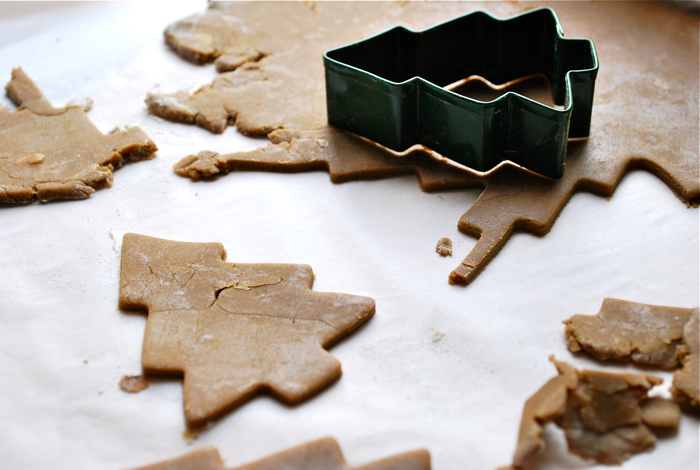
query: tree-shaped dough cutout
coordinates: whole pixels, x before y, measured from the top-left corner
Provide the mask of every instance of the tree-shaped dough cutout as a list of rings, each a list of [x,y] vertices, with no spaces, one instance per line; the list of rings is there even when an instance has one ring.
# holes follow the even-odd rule
[[[20,108],[11,112],[0,107],[0,203],[27,203],[37,199],[44,201],[55,199],[83,199],[88,197],[97,189],[111,186],[113,178],[112,171],[128,161],[151,159],[158,148],[138,126],[123,130],[116,129],[105,136],[89,120],[85,111],[78,106],[54,108],[28,76],[19,68],[12,71],[12,78],[6,88],[8,95]]]
[[[151,374],[184,374],[184,416],[189,426],[198,426],[240,404],[257,392],[267,389],[287,404],[298,403],[319,391],[341,375],[340,363],[325,350],[369,319],[375,313],[374,301],[369,298],[344,294],[311,292],[314,274],[309,266],[289,264],[241,264],[225,262],[226,252],[221,244],[176,242],[128,233],[123,240],[119,306],[125,310],[148,310],[142,358],[144,370]]]

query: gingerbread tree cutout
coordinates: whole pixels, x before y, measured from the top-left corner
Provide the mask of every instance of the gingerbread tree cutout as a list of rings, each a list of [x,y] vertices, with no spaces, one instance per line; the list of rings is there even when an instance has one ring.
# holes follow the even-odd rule
[[[358,467],[349,467],[346,463],[338,443],[333,439],[329,437],[314,441],[286,450],[253,463],[229,469],[233,470],[383,470],[430,470],[430,454],[424,450],[409,452]],[[218,452],[214,447],[205,447],[178,458],[140,468],[134,470],[187,470],[191,469],[206,470],[226,470]]]
[[[0,108],[0,203],[26,203],[38,199],[44,201],[55,199],[83,199],[88,197],[97,189],[110,186],[113,178],[112,171],[128,161],[136,161],[152,158],[157,147],[140,128],[134,127],[124,131],[116,130],[105,136],[89,121],[85,111],[77,106],[54,108],[22,70],[18,68],[12,71],[12,78],[6,87],[8,95],[20,108],[11,112]]]
[[[197,426],[240,404],[258,391],[269,390],[286,403],[293,404],[312,396],[341,375],[340,363],[325,350],[368,320],[374,314],[374,301],[369,298],[343,294],[312,292],[313,274],[310,266],[285,264],[238,264],[225,262],[225,250],[221,244],[176,242],[127,233],[123,242],[119,305],[125,310],[148,310],[142,362],[145,371],[152,374],[184,373],[184,410],[188,425]]]
[[[355,5],[289,4],[280,19],[291,29],[265,20],[270,15],[264,4],[213,3],[208,11],[176,22],[166,30],[166,40],[184,58],[202,63],[214,60],[221,75],[195,93],[151,94],[146,99],[151,113],[176,121],[195,123],[217,133],[233,122],[242,133],[268,135],[274,144],[257,151],[226,154],[206,151],[186,158],[174,166],[178,174],[196,179],[238,170],[297,171],[328,169],[334,182],[416,173],[423,190],[487,187],[476,203],[462,216],[457,226],[462,232],[480,238],[472,251],[449,276],[451,283],[470,284],[501,249],[515,230],[545,236],[574,192],[587,191],[609,198],[628,169],[639,166],[659,176],[685,203],[696,205],[700,198],[698,151],[698,26],[694,15],[664,5],[616,3],[599,4],[558,3],[556,10],[568,37],[590,37],[596,46],[602,66],[597,79],[590,140],[569,143],[565,175],[555,182],[506,164],[485,177],[449,165],[419,150],[403,158],[370,146],[366,142],[329,128],[326,123],[322,51],[374,35],[398,24],[420,30],[478,8],[504,18],[538,5],[427,3],[360,2]]]
[[[565,321],[569,349],[573,352],[584,350],[600,360],[630,360],[636,363],[667,369],[674,369],[681,365],[681,370],[676,372],[671,390],[676,401],[685,408],[700,412],[700,375],[698,362],[699,342],[698,322],[699,308],[689,309],[649,305],[608,298],[603,301],[600,312],[595,316],[576,315]]]

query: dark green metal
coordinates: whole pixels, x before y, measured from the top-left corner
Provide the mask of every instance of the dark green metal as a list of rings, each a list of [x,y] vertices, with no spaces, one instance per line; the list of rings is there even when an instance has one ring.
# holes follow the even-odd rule
[[[598,60],[593,43],[586,39],[565,39],[557,15],[550,8],[541,8],[504,20],[499,20],[483,12],[475,12],[419,32],[397,27],[371,38],[324,53],[328,117],[330,124],[367,138],[399,152],[417,144],[421,144],[453,160],[478,171],[488,171],[506,159],[552,179],[563,176],[568,138],[588,137],[595,81],[598,69]],[[564,108],[555,109],[510,91],[492,102],[481,102],[442,88],[465,78],[478,75],[495,84],[505,83],[535,74],[544,74],[552,86],[554,102]]]

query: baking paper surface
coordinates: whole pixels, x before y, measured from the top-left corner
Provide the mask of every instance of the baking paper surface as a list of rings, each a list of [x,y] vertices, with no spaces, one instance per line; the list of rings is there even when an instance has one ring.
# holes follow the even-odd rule
[[[11,469],[126,469],[178,456],[204,445],[215,445],[231,468],[325,435],[336,438],[352,466],[417,448],[429,449],[435,470],[492,469],[510,463],[524,401],[557,372],[547,359],[550,354],[581,367],[636,371],[634,367],[602,365],[567,351],[562,321],[577,313],[595,315],[605,297],[669,306],[697,307],[699,299],[698,209],[687,208],[660,179],[642,170],[628,173],[610,200],[584,193],[574,195],[549,234],[540,238],[518,232],[470,287],[449,286],[446,276],[476,242],[456,229],[458,219],[478,198],[480,190],[423,193],[413,176],[333,185],[325,172],[286,174],[240,172],[200,183],[174,175],[171,166],[185,156],[204,150],[231,152],[268,144],[265,138],[245,138],[232,128],[219,135],[148,115],[143,100],[149,90],[195,89],[216,77],[214,66],[197,66],[181,60],[163,41],[162,32],[169,23],[206,8],[206,2],[72,3],[0,3],[0,82],[9,81],[11,69],[20,65],[56,107],[83,96],[94,100],[89,117],[104,134],[117,126],[140,126],[161,148],[154,160],[128,164],[114,173],[114,185],[83,200],[0,207],[0,467]],[[121,239],[128,231],[180,241],[224,243],[230,262],[310,264],[316,274],[314,290],[370,296],[377,301],[376,317],[330,351],[343,366],[343,378],[315,397],[292,408],[266,396],[256,398],[222,418],[190,445],[183,438],[182,385],[177,379],[155,381],[141,394],[124,394],[117,385],[123,375],[139,375],[145,316],[122,312],[117,307]],[[698,469],[698,420],[684,415],[677,436],[659,440],[653,452],[632,457],[620,469]],[[558,429],[547,428],[548,449],[533,468],[554,469],[597,468],[568,455]],[[441,258],[434,250],[441,237],[453,239],[455,257]],[[653,372],[666,379],[666,389],[672,374]],[[0,103],[13,107],[4,95]]]

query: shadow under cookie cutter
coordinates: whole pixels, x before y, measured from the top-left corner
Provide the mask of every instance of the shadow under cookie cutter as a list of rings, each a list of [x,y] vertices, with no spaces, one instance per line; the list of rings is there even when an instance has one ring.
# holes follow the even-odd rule
[[[540,8],[501,21],[484,12],[477,11],[419,32],[397,27],[368,39],[324,53],[328,118],[330,124],[376,142],[399,153],[415,145],[423,145],[454,161],[480,172],[489,171],[505,159],[551,179],[563,176],[568,138],[586,138],[589,134],[595,81],[599,65],[594,45],[589,39],[565,39],[557,15],[549,8]],[[468,77],[478,75],[493,83],[499,84],[542,73],[551,83],[555,103],[562,109],[550,107],[510,91],[491,102],[481,102],[443,88]]]

